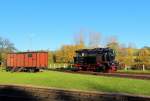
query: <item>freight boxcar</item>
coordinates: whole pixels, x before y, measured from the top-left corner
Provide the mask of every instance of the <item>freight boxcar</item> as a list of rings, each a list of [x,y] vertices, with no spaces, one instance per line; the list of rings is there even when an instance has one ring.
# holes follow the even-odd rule
[[[41,69],[47,68],[48,66],[48,52],[19,52],[17,53],[11,53],[7,54],[7,59],[6,70],[11,71],[28,71],[32,72],[39,71]]]
[[[94,49],[83,49],[76,51],[76,56],[74,58],[74,65],[77,69],[78,70],[90,71],[105,72],[113,72],[117,70],[117,62],[115,60],[115,51],[113,49],[107,48],[96,48]]]

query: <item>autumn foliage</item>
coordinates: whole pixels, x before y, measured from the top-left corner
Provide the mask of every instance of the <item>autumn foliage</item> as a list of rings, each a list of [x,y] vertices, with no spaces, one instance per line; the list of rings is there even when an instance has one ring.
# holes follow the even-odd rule
[[[93,37],[91,38],[89,38],[97,41],[94,41],[90,40],[90,44],[89,45],[85,44],[85,42],[84,40],[80,38],[76,44],[70,45],[64,45],[59,49],[55,51],[49,51],[50,63],[73,63],[73,58],[75,55],[75,51],[80,49],[87,48],[95,48],[100,46],[108,47],[114,49],[116,53],[116,61],[120,62],[119,63],[119,68],[121,69],[125,69],[123,68],[127,67],[131,69],[142,69],[143,67],[143,65],[146,69],[150,69],[150,47],[144,47],[140,49],[136,48],[134,45],[130,44],[126,46],[118,42],[117,38],[113,37],[108,38],[107,43],[105,46],[103,45],[99,45],[101,40],[98,40],[101,38],[97,38],[95,37],[98,36],[98,34],[92,34],[96,36],[93,36],[91,34],[89,35]]]
[[[75,35],[74,39],[74,43],[72,44],[67,45],[63,45],[58,49],[54,51],[50,51],[49,49],[49,61],[50,65],[52,63],[73,63],[73,59],[75,55],[75,51],[81,49],[104,47],[108,47],[114,49],[116,53],[116,61],[120,62],[119,63],[120,68],[124,68],[127,67],[133,69],[142,69],[143,67],[147,69],[150,69],[150,47],[146,46],[140,49],[137,48],[132,44],[127,45],[127,43],[123,44],[119,43],[119,42],[116,37],[112,36],[104,40],[103,40],[102,39],[101,34],[96,32],[90,32],[89,35],[89,40],[87,41],[85,41],[86,36],[85,35],[82,30],[79,33]],[[8,39],[6,39],[0,37],[0,64],[4,63],[5,58],[7,53],[10,52],[16,51],[16,47],[15,49],[13,42],[12,44]],[[105,44],[101,44],[102,42],[103,41],[106,43]]]

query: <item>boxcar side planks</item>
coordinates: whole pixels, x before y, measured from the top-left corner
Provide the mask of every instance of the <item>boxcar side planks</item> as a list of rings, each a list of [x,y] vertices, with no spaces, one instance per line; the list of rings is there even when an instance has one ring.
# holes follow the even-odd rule
[[[41,69],[47,68],[48,66],[48,52],[19,52],[17,53],[11,53],[7,54],[7,63],[6,70],[11,71],[28,71],[32,72],[39,71]]]

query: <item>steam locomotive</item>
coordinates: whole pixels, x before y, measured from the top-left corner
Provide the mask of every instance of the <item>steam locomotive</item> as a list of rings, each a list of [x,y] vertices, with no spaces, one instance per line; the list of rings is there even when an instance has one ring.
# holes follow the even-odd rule
[[[102,72],[115,72],[117,69],[117,62],[115,61],[115,57],[116,55],[114,50],[109,48],[96,48],[92,49],[85,49],[77,50],[76,52],[76,56],[74,58],[74,67],[79,70],[87,71]]]

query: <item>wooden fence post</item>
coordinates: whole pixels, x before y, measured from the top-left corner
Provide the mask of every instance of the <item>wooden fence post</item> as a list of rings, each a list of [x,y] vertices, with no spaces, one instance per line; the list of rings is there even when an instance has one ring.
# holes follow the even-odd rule
[[[55,63],[53,67],[54,69],[55,67]]]
[[[49,64],[49,68],[51,69],[51,64]]]
[[[145,71],[145,65],[143,63],[143,71]]]
[[[66,67],[65,63],[64,65],[64,69]]]

